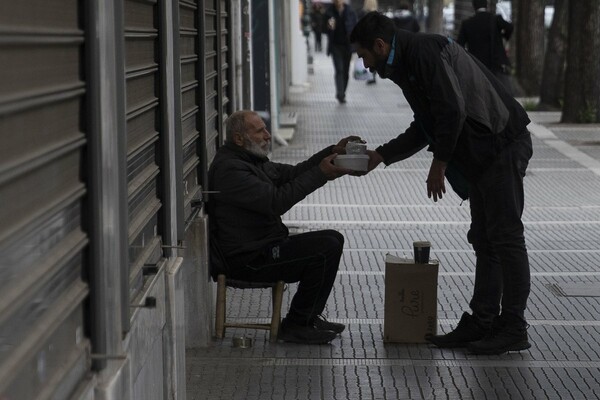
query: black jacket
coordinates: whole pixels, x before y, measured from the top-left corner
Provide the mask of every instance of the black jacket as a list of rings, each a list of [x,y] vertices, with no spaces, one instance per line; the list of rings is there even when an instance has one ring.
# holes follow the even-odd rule
[[[259,157],[236,145],[227,144],[219,149],[209,170],[209,190],[220,192],[211,196],[208,207],[211,239],[216,241],[225,257],[248,255],[248,260],[259,253],[261,249],[270,244],[288,237],[288,230],[282,221],[281,216],[297,203],[328,181],[318,165],[323,158],[331,154],[332,146],[320,151],[307,160],[294,166],[272,162],[265,157]]]
[[[503,42],[503,38],[508,40],[513,32],[513,25],[509,22],[505,21],[500,15],[495,15],[489,12],[480,11],[473,16],[462,22],[457,41],[479,60],[488,68],[494,72],[500,72],[507,69],[511,64],[506,53]]]
[[[518,135],[527,134],[526,127],[530,121],[525,111],[517,101],[507,93],[502,85],[490,71],[452,40],[440,35],[413,33],[401,30],[396,30],[391,51],[383,77],[391,79],[401,88],[414,113],[414,120],[405,132],[377,149],[388,164],[407,158],[428,145],[435,158],[449,163],[446,176],[457,193],[463,198],[469,196],[464,189],[464,182],[457,182],[456,175],[472,182],[476,181],[482,172],[489,167],[498,153]],[[463,190],[459,190],[458,185],[463,186]]]

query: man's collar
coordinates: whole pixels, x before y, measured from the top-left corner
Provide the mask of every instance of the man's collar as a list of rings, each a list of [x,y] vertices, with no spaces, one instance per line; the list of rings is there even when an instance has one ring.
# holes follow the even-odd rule
[[[390,46],[390,52],[388,56],[387,63],[385,64],[389,65],[392,65],[394,61],[396,48],[396,36],[395,33]]]

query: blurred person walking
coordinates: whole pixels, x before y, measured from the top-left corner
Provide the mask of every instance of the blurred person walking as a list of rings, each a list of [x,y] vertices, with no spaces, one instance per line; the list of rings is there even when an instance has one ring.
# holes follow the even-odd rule
[[[368,13],[374,11],[378,11],[378,1],[376,0],[364,0],[363,8],[358,11],[357,15],[359,20],[363,17]],[[372,73],[372,79],[367,80],[366,83],[367,85],[371,85],[376,83],[376,73]]]
[[[346,103],[346,91],[349,79],[349,73],[352,54],[352,49],[349,37],[350,33],[356,24],[357,20],[355,12],[342,0],[334,0],[333,4],[329,7],[325,14],[325,18],[327,22],[328,39],[328,45],[327,54],[332,56],[335,71],[334,75],[336,88],[336,98],[340,104]]]
[[[324,6],[320,3],[316,3],[312,5],[311,20],[311,25],[313,32],[315,36],[315,52],[322,52],[322,36],[324,21]]]
[[[475,10],[475,15],[463,21],[459,33],[457,42],[464,47],[488,68],[499,79],[509,92],[513,96],[513,91],[510,79],[511,64],[506,52],[503,40],[509,40],[513,31],[513,25],[502,18],[502,16],[493,14],[487,10],[487,0],[473,0],[472,3]]]
[[[403,29],[415,33],[420,31],[420,26],[417,19],[411,10],[411,6],[408,0],[402,0],[399,4],[399,9],[394,14],[393,20],[395,25],[398,29]]]

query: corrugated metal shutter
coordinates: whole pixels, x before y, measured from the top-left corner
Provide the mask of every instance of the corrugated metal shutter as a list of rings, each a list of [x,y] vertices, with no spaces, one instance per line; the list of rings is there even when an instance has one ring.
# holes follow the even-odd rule
[[[181,79],[181,110],[183,175],[184,185],[184,216],[187,222],[193,213],[191,205],[192,200],[201,197],[201,186],[200,149],[199,123],[201,119],[201,107],[202,103],[201,88],[201,82],[203,78],[199,77],[201,59],[199,55],[199,10],[196,2],[189,0],[180,0],[179,5]]]
[[[201,34],[201,40],[200,55],[203,60],[200,70],[202,97],[204,101],[201,107],[203,118],[201,129],[202,145],[201,154],[205,157],[202,167],[203,182],[206,182],[207,169],[214,157],[218,148],[223,141],[224,135],[224,122],[230,111],[228,90],[229,86],[228,76],[229,72],[229,32],[228,28],[229,16],[228,10],[230,6],[226,0],[206,0],[204,4],[203,12],[200,16],[202,29]]]
[[[160,115],[160,73],[159,68],[160,52],[158,24],[158,5],[156,0],[125,0],[125,50],[126,96],[127,152],[129,239],[130,300],[134,299],[140,292],[143,286],[143,271],[145,266],[157,265],[163,257],[162,244],[159,228],[159,214],[161,210],[160,163],[161,148]]]
[[[83,227],[83,204],[86,187],[83,170],[85,134],[83,59],[84,29],[82,2],[74,0],[1,2],[0,8],[0,132],[2,139],[0,150],[0,297],[0,398],[27,399],[40,397],[67,398],[83,383],[90,368],[88,340],[84,337],[83,304],[89,289],[81,278],[85,269],[84,253],[88,239]]]

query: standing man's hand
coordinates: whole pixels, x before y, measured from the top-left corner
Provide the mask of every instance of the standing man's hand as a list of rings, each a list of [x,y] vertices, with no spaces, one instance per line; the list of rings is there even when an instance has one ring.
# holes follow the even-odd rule
[[[434,202],[437,202],[438,198],[442,200],[444,194],[446,193],[445,184],[445,172],[447,163],[442,161],[437,160],[434,158],[431,165],[427,180],[427,191],[429,199],[433,196]]]
[[[319,167],[328,180],[333,180],[350,173],[354,171],[348,169],[339,167],[333,164],[333,159],[337,157],[336,152],[322,159],[320,163],[319,162]]]
[[[356,136],[352,135],[342,139],[333,147],[332,152],[333,153],[342,154],[346,154],[346,147],[347,143],[352,141],[353,142],[357,141],[361,143],[366,143],[360,136]]]
[[[369,172],[377,167],[378,165],[384,161],[383,157],[380,154],[373,150],[367,150],[367,154],[369,155],[369,159],[368,170]]]
[[[369,172],[377,167],[380,163],[384,161],[382,156],[380,154],[373,150],[367,150],[367,154],[369,157],[368,167],[367,171],[353,171],[350,175],[357,176],[361,176],[365,175]]]

